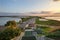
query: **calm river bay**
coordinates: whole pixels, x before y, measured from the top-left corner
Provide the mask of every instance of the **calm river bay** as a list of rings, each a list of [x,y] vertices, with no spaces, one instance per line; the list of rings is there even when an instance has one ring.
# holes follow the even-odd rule
[[[15,20],[17,22],[22,19],[20,18],[15,17],[17,18],[14,17],[0,17],[0,25],[2,25],[6,24],[7,21]]]

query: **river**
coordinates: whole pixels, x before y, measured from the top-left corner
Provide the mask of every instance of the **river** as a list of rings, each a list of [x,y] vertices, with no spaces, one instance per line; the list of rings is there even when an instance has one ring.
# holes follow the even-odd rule
[[[6,24],[7,21],[15,20],[17,23],[20,19],[21,21],[21,18],[9,17],[0,17],[0,25],[2,25]]]

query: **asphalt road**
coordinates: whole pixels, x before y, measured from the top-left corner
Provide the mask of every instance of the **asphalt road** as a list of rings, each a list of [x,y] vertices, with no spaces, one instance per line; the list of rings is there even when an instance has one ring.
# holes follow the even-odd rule
[[[24,28],[27,24],[31,24],[35,23],[35,19],[37,18],[34,18],[30,19],[26,21],[21,24],[19,24],[19,27]]]
[[[37,18],[33,18],[31,19],[30,19],[26,21],[21,24],[18,25],[23,28],[28,24],[35,23],[35,19]],[[13,40],[21,40],[24,35],[24,32],[22,32],[20,36]]]
[[[19,25],[19,26],[23,28],[28,24],[30,24],[35,23],[35,19],[37,18],[33,18],[31,19],[30,19],[26,21]],[[24,32],[22,32],[20,36],[15,39],[16,40],[21,40],[24,35]],[[37,40],[45,40],[45,35],[37,37]]]

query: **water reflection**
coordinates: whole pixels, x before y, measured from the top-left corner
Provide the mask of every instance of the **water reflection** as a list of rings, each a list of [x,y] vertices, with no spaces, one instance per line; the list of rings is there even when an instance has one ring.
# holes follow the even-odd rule
[[[22,19],[18,18],[14,18],[12,17],[0,17],[0,25],[4,25],[7,21],[15,20],[17,22]]]

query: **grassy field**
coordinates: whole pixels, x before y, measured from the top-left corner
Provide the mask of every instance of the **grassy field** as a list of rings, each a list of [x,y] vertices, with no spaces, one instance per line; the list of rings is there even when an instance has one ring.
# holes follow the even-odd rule
[[[60,21],[52,20],[44,21],[40,21],[38,17],[36,20],[36,24],[46,25],[55,26],[60,26]]]
[[[42,30],[44,32],[50,32],[53,28],[42,26],[37,26],[36,30],[37,29],[41,28],[39,29]]]
[[[44,26],[37,26],[37,29],[41,28],[40,29],[41,32],[42,30],[42,33],[38,34],[38,36],[45,35],[46,37],[58,40],[60,40],[60,29],[57,29],[58,30],[56,31],[53,30],[57,30],[54,28],[52,28]],[[44,21],[40,21],[38,17],[36,20],[36,24],[45,25],[56,26],[60,26],[60,21],[52,20]]]
[[[47,35],[45,36],[56,40],[60,40],[60,29],[57,29]]]

